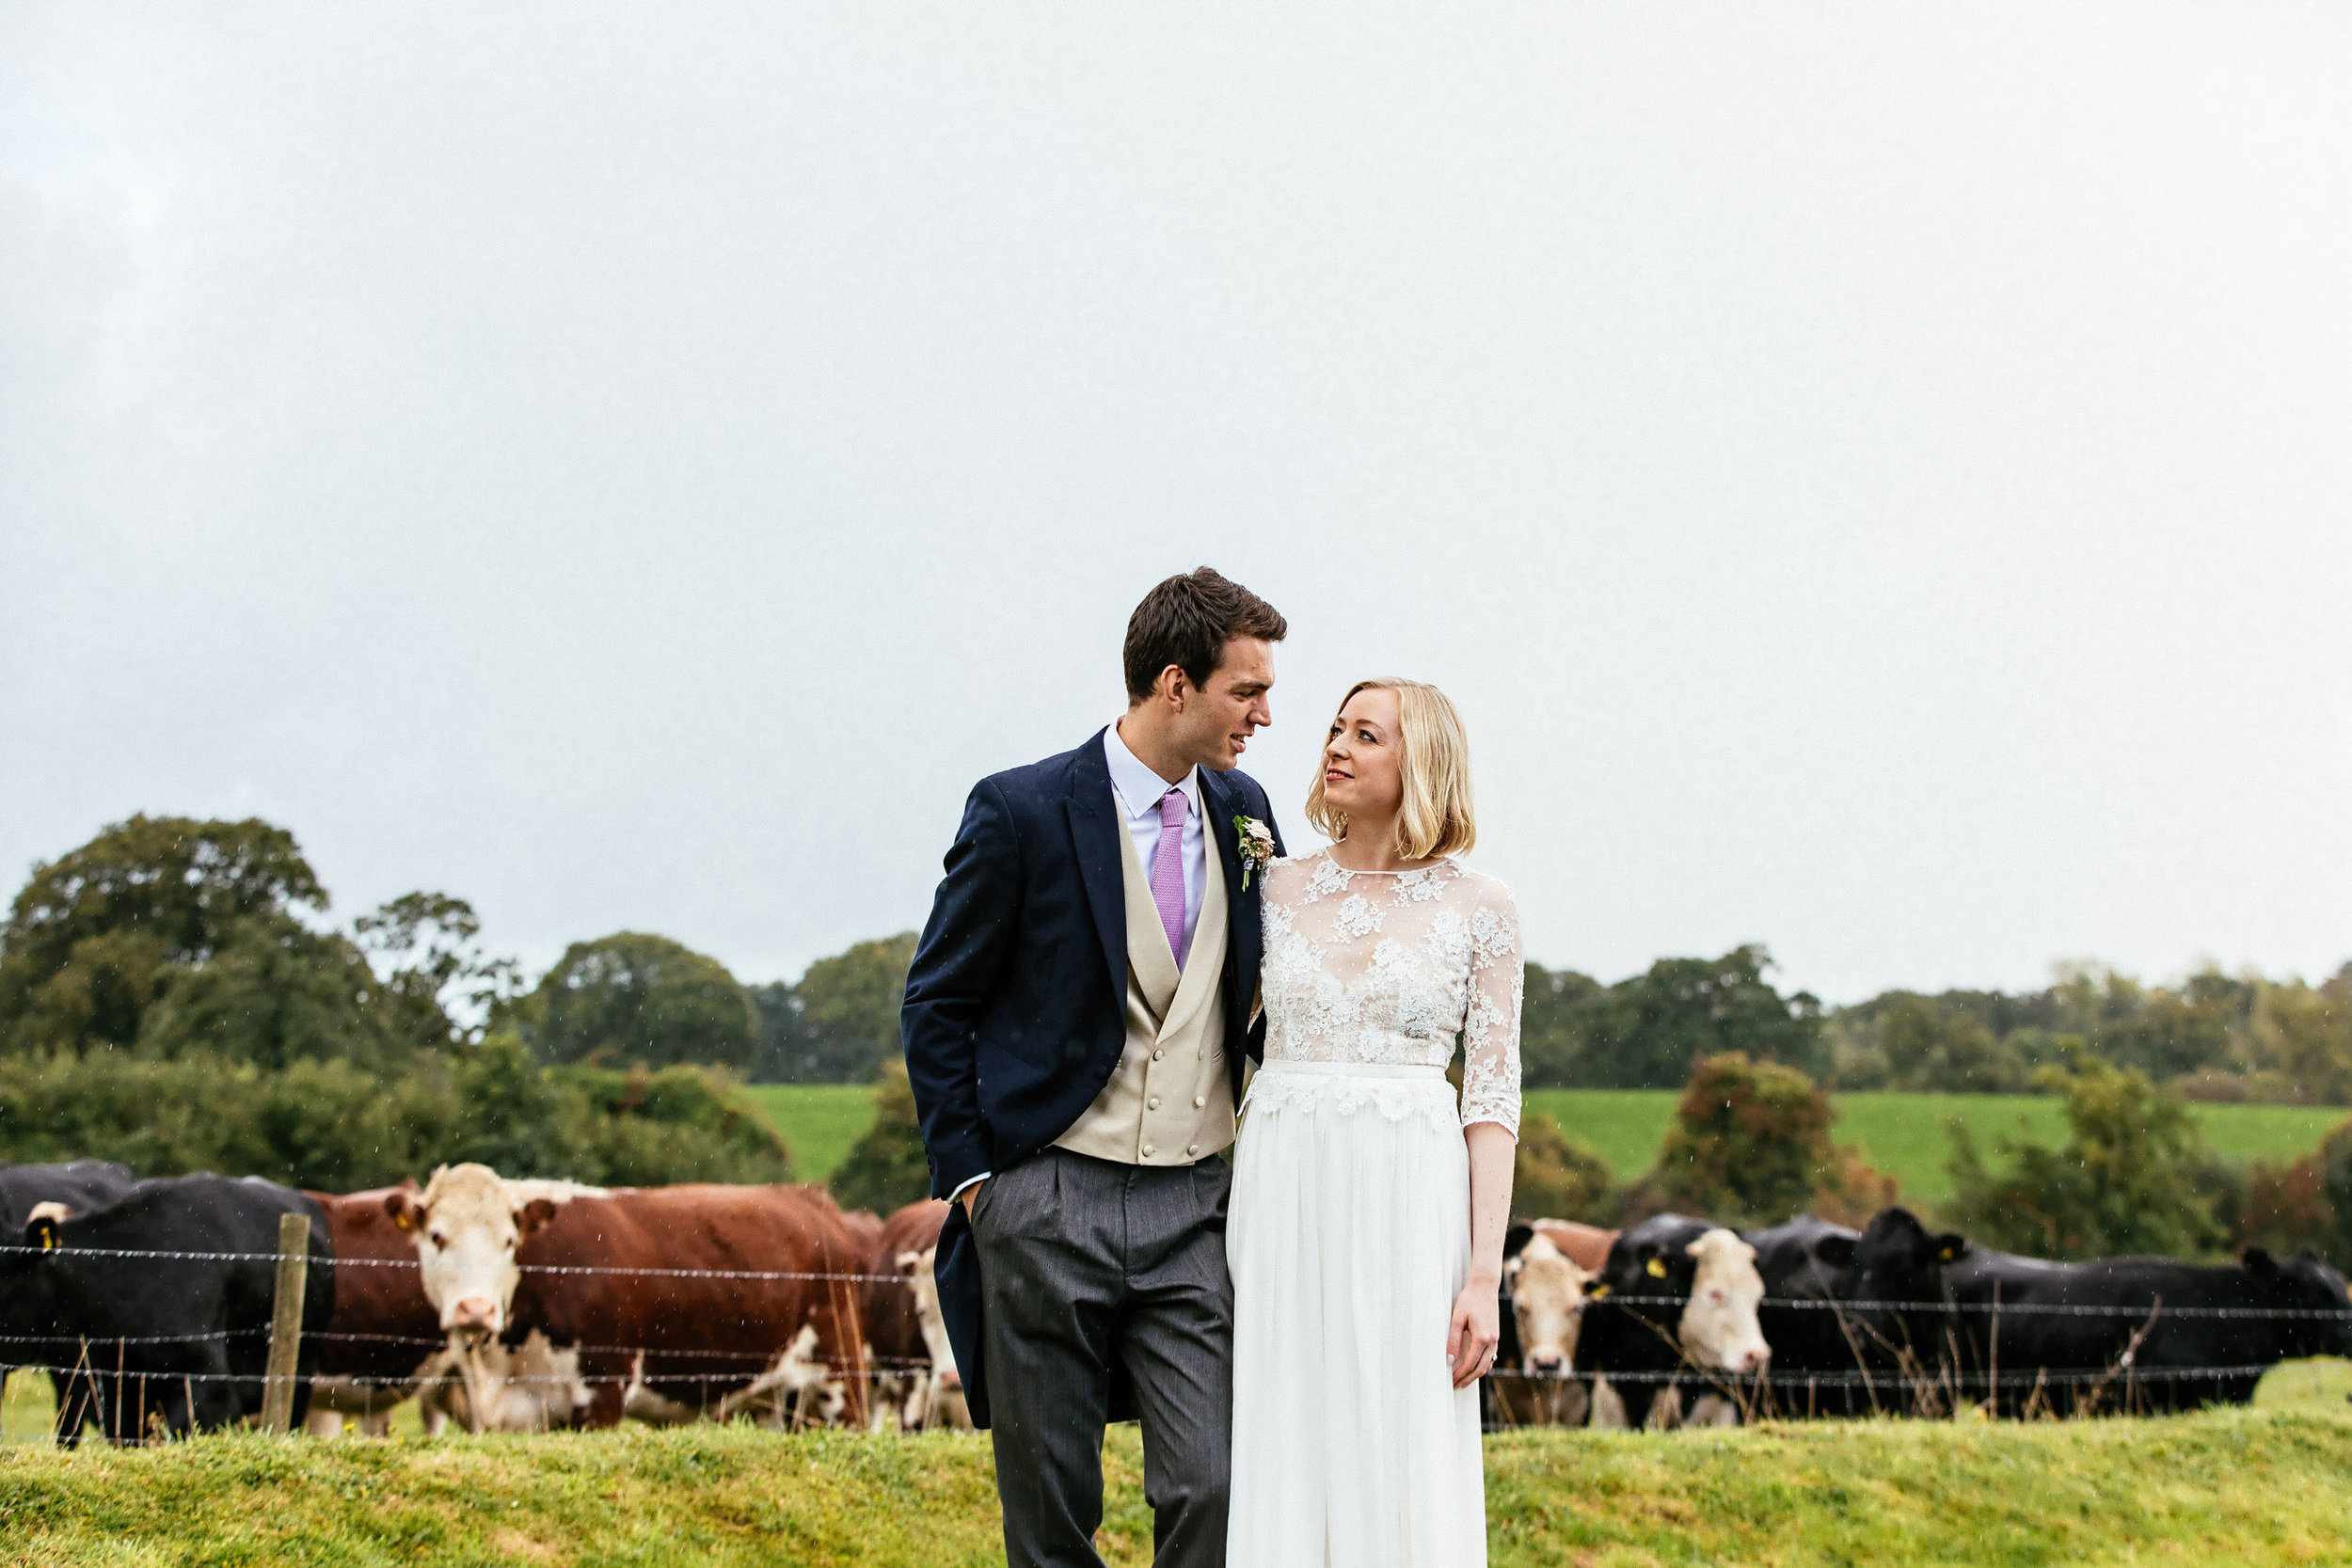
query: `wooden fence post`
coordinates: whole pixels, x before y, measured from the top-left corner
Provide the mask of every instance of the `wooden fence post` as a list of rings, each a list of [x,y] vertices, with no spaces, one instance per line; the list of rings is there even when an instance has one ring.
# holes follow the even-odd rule
[[[261,1423],[263,1432],[283,1435],[291,1427],[307,1283],[310,1216],[299,1212],[280,1215],[273,1309]]]

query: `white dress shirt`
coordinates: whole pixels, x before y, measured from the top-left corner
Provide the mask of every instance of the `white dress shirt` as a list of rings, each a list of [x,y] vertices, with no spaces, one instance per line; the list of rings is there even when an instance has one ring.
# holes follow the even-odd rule
[[[1159,800],[1172,784],[1135,756],[1124,744],[1115,723],[1104,732],[1104,750],[1116,801],[1148,880],[1156,876],[1156,854],[1160,832]],[[1185,793],[1186,810],[1180,848],[1184,887],[1184,949],[1189,951],[1202,903],[1206,874],[1206,830],[1197,765],[1173,785]]]
[[[1126,748],[1114,722],[1104,734],[1104,749],[1116,806],[1148,878],[1155,871],[1159,825],[1158,801],[1171,785]],[[1182,862],[1184,883],[1184,947],[1188,953],[1196,929],[1205,890],[1207,832],[1197,765],[1175,786],[1184,790],[1187,804],[1182,841]],[[976,1183],[987,1180],[993,1172],[983,1172],[961,1182],[949,1198],[954,1201]],[[1116,989],[1124,985],[1123,977],[1114,977]]]

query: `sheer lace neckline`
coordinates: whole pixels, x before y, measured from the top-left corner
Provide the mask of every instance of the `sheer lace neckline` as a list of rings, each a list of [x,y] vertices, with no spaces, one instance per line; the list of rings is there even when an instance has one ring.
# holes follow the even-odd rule
[[[1359,870],[1347,867],[1338,862],[1331,847],[1327,847],[1312,857],[1323,861],[1339,873],[1345,876],[1385,876],[1406,877],[1427,875],[1455,864],[1452,857],[1439,857],[1422,866],[1391,870]]]

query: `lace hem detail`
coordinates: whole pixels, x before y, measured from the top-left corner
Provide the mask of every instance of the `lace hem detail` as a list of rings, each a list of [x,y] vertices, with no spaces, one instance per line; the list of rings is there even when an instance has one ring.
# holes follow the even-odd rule
[[[1285,1111],[1318,1112],[1327,1107],[1342,1116],[1352,1116],[1369,1107],[1392,1123],[1419,1115],[1437,1132],[1459,1130],[1454,1089],[1441,1079],[1428,1081],[1263,1073],[1253,1079],[1246,1096],[1243,1114],[1276,1114]]]

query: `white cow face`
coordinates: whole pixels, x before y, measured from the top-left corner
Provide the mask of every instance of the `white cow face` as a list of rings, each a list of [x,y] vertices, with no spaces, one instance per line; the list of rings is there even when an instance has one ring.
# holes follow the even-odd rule
[[[1584,1304],[1584,1289],[1591,1276],[1539,1232],[1504,1267],[1504,1280],[1510,1291],[1521,1354],[1521,1370],[1541,1375],[1563,1375],[1572,1370]]]
[[[423,1193],[413,1197],[399,1190],[386,1196],[385,1206],[396,1224],[412,1234],[419,1255],[423,1290],[447,1333],[476,1343],[501,1336],[520,1274],[516,1257],[521,1242],[554,1216],[555,1203],[542,1196],[517,1203],[507,1183],[486,1165],[466,1164],[437,1169]]]
[[[1765,1290],[1754,1261],[1756,1251],[1728,1229],[1717,1228],[1705,1232],[1684,1249],[1697,1262],[1692,1285],[1679,1325],[1680,1345],[1688,1357],[1698,1367],[1750,1375],[1764,1370],[1772,1353],[1760,1331],[1757,1309]]]
[[[901,1272],[911,1269],[921,1331],[938,1386],[944,1389],[961,1389],[961,1380],[952,1347],[942,1315],[934,1275],[936,1245],[918,1254],[910,1252],[900,1254],[897,1261]]]

